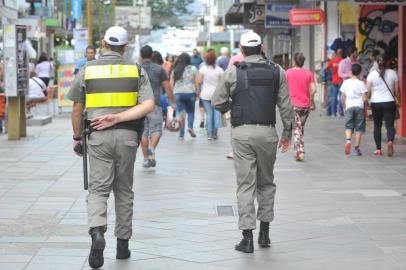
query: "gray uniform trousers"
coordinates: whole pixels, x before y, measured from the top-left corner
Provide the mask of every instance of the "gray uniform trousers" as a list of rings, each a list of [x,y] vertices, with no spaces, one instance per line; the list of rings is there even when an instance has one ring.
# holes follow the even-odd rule
[[[136,131],[124,129],[109,129],[102,131],[95,131],[91,134],[88,142],[89,154],[89,165],[90,169],[89,180],[89,194],[87,199],[88,213],[88,222],[90,228],[101,226],[107,226],[107,201],[112,189],[115,197],[115,210],[116,216],[115,237],[123,239],[130,239],[132,234],[133,201],[134,197],[133,189],[133,172],[137,146],[138,144]]]
[[[234,154],[234,163],[237,176],[237,196],[239,216],[239,230],[256,229],[256,215],[259,221],[270,222],[274,219],[274,202],[276,187],[273,172],[277,149],[278,140],[278,136],[274,127],[267,126],[247,125],[242,125],[232,129],[232,143]],[[258,204],[258,211],[257,216],[255,210],[255,202],[256,197]]]

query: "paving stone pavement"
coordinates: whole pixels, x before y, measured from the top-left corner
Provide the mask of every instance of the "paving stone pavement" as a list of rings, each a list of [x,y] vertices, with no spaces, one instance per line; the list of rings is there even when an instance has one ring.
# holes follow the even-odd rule
[[[115,261],[114,210],[111,197],[104,269],[161,269],[228,270],[232,269],[315,270],[320,269],[393,270],[406,269],[406,143],[397,141],[394,158],[372,156],[373,144],[370,127],[361,148],[365,156],[359,157],[346,157],[343,153],[343,118],[326,118],[318,113],[313,113],[306,128],[306,162],[295,163],[292,152],[278,155],[275,173],[277,185],[275,220],[271,226],[272,247],[266,250],[256,247],[255,254],[242,254],[233,250],[233,246],[240,238],[236,216],[217,216],[215,209],[219,205],[236,206],[235,191],[236,187],[233,163],[224,157],[230,149],[228,128],[221,129],[219,141],[207,141],[202,129],[198,130],[198,138],[178,141],[177,134],[166,132],[157,151],[157,168],[145,170],[141,167],[142,157],[138,155],[135,172],[134,234],[130,244],[132,255],[129,261]],[[82,162],[71,151],[71,134],[69,117],[60,117],[45,127],[28,127],[28,138],[15,142],[8,142],[5,135],[0,135],[0,270],[89,269],[87,262],[90,238],[87,234],[86,219],[86,192],[82,190]]]

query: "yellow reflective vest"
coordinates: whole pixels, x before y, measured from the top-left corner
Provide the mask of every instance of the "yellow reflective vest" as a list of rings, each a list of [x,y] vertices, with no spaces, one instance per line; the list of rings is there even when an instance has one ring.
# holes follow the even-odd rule
[[[138,67],[134,65],[121,63],[119,64],[101,64],[96,61],[89,62],[85,69],[84,76],[86,88],[86,108],[102,108],[125,107],[131,107],[137,105],[140,71]]]

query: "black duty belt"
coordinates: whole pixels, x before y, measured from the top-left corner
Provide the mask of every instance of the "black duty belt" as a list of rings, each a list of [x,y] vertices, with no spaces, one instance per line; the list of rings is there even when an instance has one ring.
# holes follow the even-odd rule
[[[104,130],[119,129],[123,129],[135,131],[139,131],[143,126],[143,119],[141,120],[134,120],[130,121],[122,122],[110,127],[103,129]],[[98,130],[91,128],[90,133],[93,132],[98,131]]]
[[[140,120],[131,120],[133,121],[128,121],[119,123],[111,127],[107,128],[108,129],[124,129],[136,131],[141,127],[139,126],[143,124],[142,123]]]

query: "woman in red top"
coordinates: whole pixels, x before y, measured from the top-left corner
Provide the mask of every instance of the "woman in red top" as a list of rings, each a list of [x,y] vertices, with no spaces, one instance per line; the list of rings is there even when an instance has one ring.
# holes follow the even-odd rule
[[[286,76],[292,104],[295,110],[295,121],[293,130],[295,157],[296,161],[303,161],[305,152],[304,147],[304,127],[310,111],[313,98],[316,92],[314,77],[313,73],[303,67],[305,60],[303,53],[296,53],[294,56],[294,67],[286,71]]]

